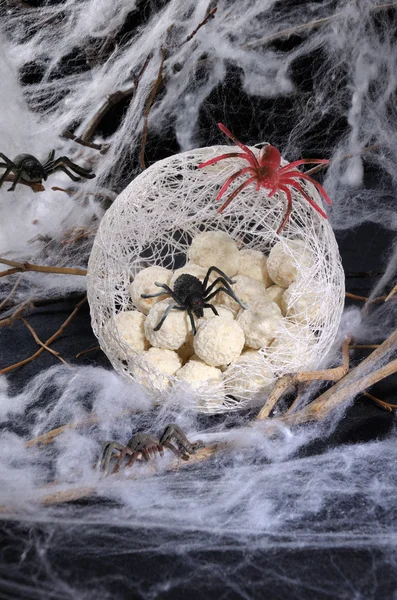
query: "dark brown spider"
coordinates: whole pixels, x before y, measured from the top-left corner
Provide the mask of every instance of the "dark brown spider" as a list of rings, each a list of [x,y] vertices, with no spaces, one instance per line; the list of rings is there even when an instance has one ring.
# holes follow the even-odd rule
[[[95,174],[91,171],[83,168],[71,161],[68,157],[64,156],[54,160],[55,150],[52,150],[47,159],[43,164],[31,154],[19,154],[12,161],[1,152],[0,157],[4,162],[0,163],[0,168],[6,168],[0,179],[0,188],[11,171],[15,173],[15,178],[11,186],[7,191],[14,191],[17,184],[22,180],[29,183],[40,183],[46,180],[49,175],[57,170],[61,170],[69,176],[74,181],[79,181],[81,177],[89,179],[94,178]],[[78,174],[77,178],[71,171]]]
[[[148,461],[157,454],[163,456],[164,448],[171,450],[177,457],[183,460],[189,460],[189,456],[194,453],[198,448],[203,447],[203,443],[199,441],[192,443],[188,440],[182,429],[177,424],[170,424],[166,428],[160,439],[158,439],[149,434],[137,434],[132,437],[125,446],[115,441],[109,441],[105,442],[101,456],[97,466],[105,475],[109,475],[111,459],[116,458],[115,464],[111,472],[113,474],[119,471],[126,456],[129,457],[125,465],[125,468],[132,466],[139,456],[146,461]],[[173,444],[172,439],[176,442],[178,447]]]
[[[173,309],[187,311],[191,323],[193,334],[196,335],[196,329],[194,321],[193,314],[199,318],[204,317],[204,308],[211,308],[214,314],[219,316],[217,310],[213,305],[207,302],[220,292],[224,292],[233,298],[243,309],[247,308],[238,298],[235,294],[230,285],[236,283],[223,272],[215,266],[211,266],[208,270],[203,282],[196,277],[190,274],[181,274],[175,281],[173,290],[165,284],[155,282],[155,285],[162,288],[176,303],[168,306],[165,311],[161,319],[154,329],[154,331],[158,331],[161,327],[170,311]],[[210,274],[214,271],[220,275],[211,285],[207,287]],[[153,294],[141,294],[141,298],[152,298],[164,295],[164,291]],[[224,286],[214,290],[218,282]]]

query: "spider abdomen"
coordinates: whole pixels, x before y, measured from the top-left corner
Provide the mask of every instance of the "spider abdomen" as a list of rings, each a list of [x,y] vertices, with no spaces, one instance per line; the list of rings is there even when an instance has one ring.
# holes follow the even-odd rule
[[[173,288],[173,290],[178,297],[184,302],[185,302],[188,296],[203,296],[203,285],[201,281],[196,277],[190,274],[185,274],[180,275],[175,281]]]
[[[46,179],[46,173],[42,165],[39,160],[32,155],[24,153],[16,156],[13,161],[16,166],[21,169],[21,173],[24,180],[30,182],[41,182],[42,179]]]

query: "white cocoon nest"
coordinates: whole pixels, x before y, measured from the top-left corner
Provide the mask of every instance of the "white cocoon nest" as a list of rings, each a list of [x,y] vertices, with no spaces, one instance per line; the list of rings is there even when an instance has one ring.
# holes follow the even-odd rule
[[[247,346],[254,349],[259,349],[268,346],[276,337],[280,327],[283,317],[280,309],[277,305],[266,298],[262,298],[253,302],[247,310],[242,310],[237,317],[237,321],[243,329]]]
[[[191,327],[189,317],[186,311],[182,311],[171,309],[161,327],[158,331],[154,330],[160,321],[166,309],[175,302],[173,300],[167,299],[154,305],[149,312],[144,323],[145,335],[152,345],[159,348],[165,348],[175,350],[181,347],[187,341],[191,331]]]
[[[224,273],[230,277],[236,274],[239,266],[239,253],[238,248],[235,242],[227,233],[220,231],[210,231],[198,234],[192,241],[192,243],[188,250],[188,256],[191,261],[207,269],[212,266],[216,266],[221,269]]]
[[[318,365],[324,358],[334,341],[344,304],[344,277],[335,237],[328,221],[321,217],[298,192],[294,192],[293,213],[280,237],[276,232],[285,213],[285,195],[279,194],[269,197],[266,189],[257,190],[254,185],[245,188],[223,215],[219,215],[214,200],[220,188],[235,171],[238,159],[199,169],[198,164],[231,151],[231,146],[214,146],[183,152],[155,163],[139,175],[118,197],[101,221],[90,258],[87,281],[93,329],[115,369],[125,377],[133,381],[136,365],[145,366],[141,361],[144,354],[132,351],[125,357],[127,346],[119,336],[113,318],[118,311],[131,309],[130,289],[136,307],[146,313],[164,299],[165,295],[149,300],[140,299],[140,293],[156,293],[160,289],[153,282],[173,283],[179,274],[186,272],[203,279],[209,267],[215,266],[237,281],[232,288],[241,301],[249,305],[261,299],[280,303],[280,287],[285,289],[298,280],[304,288],[326,290],[321,302],[320,316],[313,325],[314,334],[304,329],[295,330],[297,341],[288,361],[275,346],[270,354],[266,345],[259,350],[277,375]],[[204,362],[222,369],[240,356],[244,342],[244,333],[237,321],[215,316],[206,309],[206,318],[196,319],[198,332],[193,344],[189,322],[185,320],[179,340],[174,325],[165,336],[167,345],[179,350],[180,365],[191,357],[194,349]],[[243,390],[237,401],[224,396],[223,383],[212,386],[201,386],[197,392],[197,408],[209,412],[221,412],[250,406],[250,400]],[[159,332],[152,332],[163,314],[157,313],[146,333],[152,344],[164,345],[162,337],[175,317],[188,319],[185,311],[171,310]],[[210,302],[223,305],[234,313],[246,311],[224,293],[218,293]],[[315,202],[322,202],[315,188],[308,184],[305,188]],[[169,270],[178,263],[181,257],[187,257],[188,263],[174,274]],[[130,276],[142,268],[143,261],[153,266],[137,275],[132,286]],[[292,331],[284,340],[287,345],[293,345]],[[159,388],[148,380],[146,385],[155,392]],[[112,336],[107,335],[107,325],[110,321]],[[265,264],[274,286],[266,277]],[[224,373],[224,386],[228,385],[228,375]],[[277,344],[282,334],[277,333]]]
[[[150,344],[145,335],[144,327],[145,315],[138,311],[132,310],[134,311],[123,311],[115,315],[114,320],[121,340],[134,350],[139,353],[149,349]]]
[[[202,320],[200,325],[194,338],[194,349],[199,358],[209,365],[214,366],[226,365],[234,361],[240,354],[244,346],[244,334],[242,329],[236,321],[221,317],[217,317],[212,319]]]
[[[146,314],[148,313],[152,306],[166,298],[166,295],[162,295],[155,298],[143,299],[140,294],[152,294],[160,292],[162,288],[156,287],[155,282],[157,282],[169,285],[173,272],[165,268],[158,266],[150,266],[137,273],[133,281],[129,287],[129,291],[132,299],[137,309]]]
[[[267,287],[272,285],[272,281],[269,275],[267,267],[267,258],[262,252],[251,249],[243,249],[239,251],[239,265],[237,273],[261,282]]]
[[[297,278],[302,270],[310,268],[313,263],[313,258],[309,250],[302,240],[284,240],[276,243],[272,248],[269,255],[267,263],[268,272],[272,280],[278,285],[285,288],[289,287]]]

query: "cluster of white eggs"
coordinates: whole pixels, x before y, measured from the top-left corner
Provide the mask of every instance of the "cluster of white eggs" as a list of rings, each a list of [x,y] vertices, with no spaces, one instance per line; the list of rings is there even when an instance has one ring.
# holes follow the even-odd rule
[[[187,263],[181,268],[174,271],[158,266],[151,266],[138,272],[128,289],[135,309],[121,311],[114,317],[119,336],[133,351],[143,354],[147,362],[154,370],[150,374],[137,365],[134,369],[133,376],[143,384],[154,383],[159,390],[169,385],[171,375],[196,389],[205,384],[225,383],[225,393],[237,396],[249,390],[254,393],[262,391],[274,381],[274,371],[263,358],[264,353],[270,356],[289,358],[289,353],[300,351],[297,347],[291,347],[291,335],[302,344],[313,344],[316,340],[309,323],[319,309],[318,295],[309,291],[297,295],[293,290],[299,283],[299,274],[302,268],[310,268],[312,256],[301,240],[284,240],[275,244],[267,257],[261,252],[247,248],[239,250],[235,241],[226,232],[213,231],[197,234],[187,252]],[[221,291],[211,300],[218,313],[217,317],[210,308],[204,309],[204,318],[195,318],[197,333],[193,336],[190,320],[186,311],[171,309],[159,330],[155,329],[168,306],[175,301],[165,294],[152,298],[142,298],[142,294],[148,295],[160,292],[155,282],[166,284],[172,289],[176,280],[181,274],[188,273],[203,281],[211,265],[217,267],[233,279],[232,290],[247,308],[243,309],[232,297]],[[214,272],[209,279],[212,283],[219,275]],[[254,378],[250,367],[256,365]]]

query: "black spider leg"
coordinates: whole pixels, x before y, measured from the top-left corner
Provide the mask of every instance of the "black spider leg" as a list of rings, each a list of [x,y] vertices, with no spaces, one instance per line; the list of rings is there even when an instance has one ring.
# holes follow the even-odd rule
[[[219,314],[214,305],[208,303],[204,303],[204,308],[210,308],[216,316],[219,316]]]
[[[22,175],[23,169],[21,166],[21,168],[17,170],[13,169],[16,174],[15,178],[12,184],[12,186],[6,191],[14,191],[16,187],[16,186],[22,178]]]
[[[154,331],[159,331],[166,318],[171,310],[174,308],[181,310],[185,310],[184,307],[176,306],[178,305],[170,304],[165,310],[161,319],[154,329]]]
[[[191,324],[193,335],[195,336],[197,332],[193,315],[191,309],[188,307],[184,308],[181,307],[182,310],[186,310],[188,314]]]
[[[214,270],[216,272],[230,284],[236,283],[231,280],[226,274],[216,267],[215,266],[211,266],[208,270],[204,280],[203,283],[203,289],[206,290],[206,286],[207,286],[210,275]]]
[[[49,168],[54,161],[55,152],[54,148],[49,154],[44,164],[43,165],[44,170],[47,170],[48,166]]]
[[[78,165],[74,163],[66,156],[63,156],[58,158],[54,161],[49,162],[46,167],[46,168],[50,173],[58,169],[62,170],[70,176],[70,172],[65,168],[67,167],[82,177],[89,178],[94,178],[95,174],[91,170],[83,168]]]
[[[3,174],[0,179],[0,188],[5,181],[8,175],[11,171],[15,171],[16,167],[16,165],[2,153],[0,153],[0,158],[1,158],[5,161],[4,163],[0,163],[0,168],[6,168],[5,172]]]
[[[227,287],[231,289],[229,284],[227,280],[226,281],[223,277],[219,277],[208,287],[209,288],[204,290],[204,298],[205,300],[207,295],[208,296],[216,286],[219,283],[221,283]],[[234,283],[236,282],[231,282]]]
[[[213,292],[208,296],[204,298],[207,301],[214,297],[217,294],[222,291],[226,293],[231,297],[244,309],[248,308],[247,306],[243,304],[235,294],[228,284],[227,283],[227,287],[221,287],[216,290]]]
[[[160,444],[169,449],[175,454],[185,460],[189,460],[189,454],[194,454],[197,448],[203,445],[202,442],[191,443],[186,436],[182,429],[178,425],[174,424],[169,424],[166,428],[160,440]],[[178,450],[175,447],[171,442],[171,440],[175,440],[185,453],[182,453]]]

